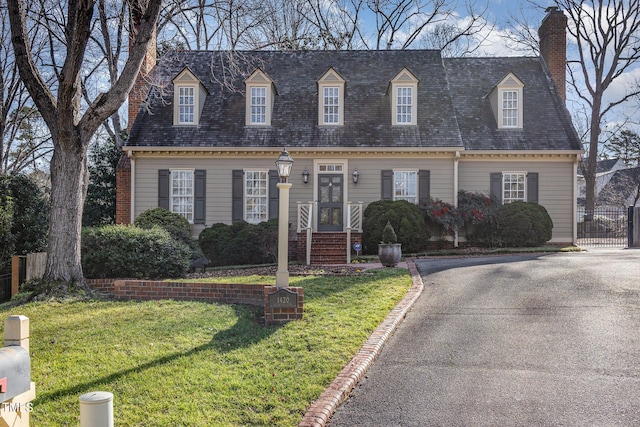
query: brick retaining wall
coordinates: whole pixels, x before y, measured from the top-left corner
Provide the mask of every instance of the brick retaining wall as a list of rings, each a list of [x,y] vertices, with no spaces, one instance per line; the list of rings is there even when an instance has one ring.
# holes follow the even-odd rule
[[[94,290],[112,295],[115,299],[124,300],[159,300],[163,299],[203,301],[227,304],[240,304],[261,307],[265,310],[265,324],[280,323],[302,319],[303,315],[303,287],[289,287],[288,289],[298,294],[298,307],[269,309],[268,304],[268,295],[276,290],[275,286],[263,284],[194,283],[190,282],[180,282],[116,279],[87,279],[87,284]]]

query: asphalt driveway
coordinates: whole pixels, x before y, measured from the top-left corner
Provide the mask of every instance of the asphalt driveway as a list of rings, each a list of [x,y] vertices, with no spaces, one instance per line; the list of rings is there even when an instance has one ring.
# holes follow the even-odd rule
[[[366,376],[332,418],[330,426],[602,426],[640,425],[640,250],[616,250],[566,254],[534,255],[457,259],[432,259],[415,261],[425,284],[424,292],[395,334],[389,341]]]

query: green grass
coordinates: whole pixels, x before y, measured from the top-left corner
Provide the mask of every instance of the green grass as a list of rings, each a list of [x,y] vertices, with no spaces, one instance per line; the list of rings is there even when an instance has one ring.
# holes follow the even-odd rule
[[[281,326],[264,327],[259,325],[257,310],[246,307],[192,302],[159,301],[143,302],[81,301],[34,303],[2,310],[5,319],[9,314],[24,314],[30,318],[32,379],[36,384],[37,395],[31,415],[33,425],[60,426],[77,426],[79,422],[79,396],[90,391],[108,391],[114,393],[115,424],[119,426],[232,426],[246,425],[293,426],[299,422],[309,404],[317,398],[406,292],[412,282],[408,273],[401,269],[381,269],[368,276],[338,277],[291,277],[290,285],[305,288],[304,319]]]

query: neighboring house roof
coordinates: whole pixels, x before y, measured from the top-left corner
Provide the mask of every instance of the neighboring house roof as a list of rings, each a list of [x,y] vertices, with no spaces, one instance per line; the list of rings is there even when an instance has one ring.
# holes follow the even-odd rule
[[[635,167],[616,171],[606,185],[602,189],[598,195],[596,205],[601,206],[627,206],[630,202],[632,205],[640,184],[640,167]]]
[[[190,51],[169,53],[158,63],[156,80],[166,84],[162,92],[153,88],[149,98],[149,111],[141,108],[126,145],[130,146],[225,147],[367,147],[371,148],[410,147],[456,148],[470,150],[581,150],[581,146],[564,105],[555,91],[545,67],[539,58],[474,58],[442,59],[439,51],[431,50],[365,51],[255,51],[234,53],[234,64],[229,63],[229,52]],[[508,73],[512,73],[524,83],[524,117],[522,129],[498,130],[487,95]],[[198,126],[173,126],[173,88],[171,82],[186,66],[208,91]],[[245,81],[258,67],[272,80],[277,93],[273,107],[270,127],[245,126]],[[417,126],[391,126],[390,82],[404,67],[418,79]],[[344,126],[318,126],[318,81],[332,67],[345,81]]]
[[[626,167],[621,159],[617,158],[612,159],[599,160],[596,164],[596,175],[599,175],[623,169]],[[582,177],[582,167],[586,164],[587,158],[581,160],[580,165],[578,168],[578,175]]]

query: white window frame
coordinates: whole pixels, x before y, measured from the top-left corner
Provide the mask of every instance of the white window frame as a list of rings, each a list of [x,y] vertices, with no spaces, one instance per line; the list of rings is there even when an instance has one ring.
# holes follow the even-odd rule
[[[250,114],[250,125],[267,125],[267,114],[268,88],[265,86],[249,86]]]
[[[172,169],[170,175],[170,211],[184,216],[192,225],[194,218],[195,184],[195,173],[194,169]]]
[[[390,88],[389,97],[391,100],[391,121],[393,126],[413,126],[417,125],[417,105],[418,87],[419,81],[408,69],[404,68],[390,81]],[[407,103],[407,92],[409,92],[409,99]]]
[[[196,124],[196,112],[197,90],[196,86],[189,86],[181,85],[176,87],[178,100],[177,105],[177,123],[180,125],[191,125]],[[190,90],[190,93],[182,93]]]
[[[331,67],[318,81],[318,126],[343,126],[344,122],[345,80]]]
[[[396,89],[396,124],[398,125],[413,124],[413,87],[409,86],[398,86]]]
[[[322,107],[322,125],[338,125],[340,122],[340,88],[337,86],[323,86]]]
[[[505,204],[517,201],[527,201],[527,173],[518,171],[502,171],[502,203]]]
[[[518,130],[523,128],[523,116],[524,102],[523,91],[524,85],[520,79],[512,73],[508,73],[490,92],[489,97],[496,121],[498,129],[511,130]]]
[[[501,99],[502,121],[502,128],[520,128],[520,92],[516,89],[505,90],[507,89],[501,91]]]
[[[257,224],[268,220],[269,210],[269,170],[245,170],[243,176],[243,204],[244,208],[243,217],[246,222],[253,224]]]
[[[418,201],[418,170],[393,170],[393,200],[406,200],[417,205]]]

